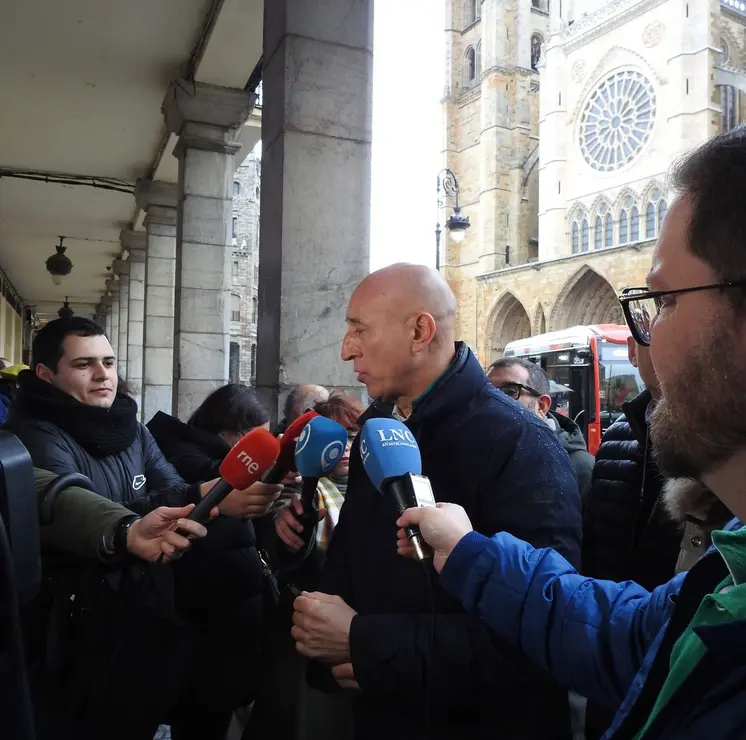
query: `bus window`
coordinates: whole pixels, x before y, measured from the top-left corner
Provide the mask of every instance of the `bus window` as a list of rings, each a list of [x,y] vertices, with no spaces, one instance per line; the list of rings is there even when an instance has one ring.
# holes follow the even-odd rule
[[[645,389],[637,370],[628,360],[626,345],[617,345],[605,342],[600,342],[599,382],[599,395],[602,428],[603,432],[623,414],[622,405],[633,398]]]

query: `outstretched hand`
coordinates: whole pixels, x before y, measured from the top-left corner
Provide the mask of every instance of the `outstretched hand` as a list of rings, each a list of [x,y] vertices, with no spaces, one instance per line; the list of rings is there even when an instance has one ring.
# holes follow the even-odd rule
[[[208,531],[203,524],[186,518],[194,508],[194,503],[184,507],[159,507],[131,524],[128,530],[126,543],[128,552],[150,562],[162,561],[166,562],[177,558],[191,546],[191,539],[205,537]],[[213,509],[211,516],[217,515],[217,509]]]
[[[397,549],[399,554],[405,557],[414,557],[414,550],[404,528],[415,525],[419,527],[421,535],[434,551],[434,566],[437,572],[441,571],[447,559],[460,540],[474,529],[464,509],[459,505],[447,503],[439,503],[435,506],[407,508],[396,522],[400,528],[397,534]]]

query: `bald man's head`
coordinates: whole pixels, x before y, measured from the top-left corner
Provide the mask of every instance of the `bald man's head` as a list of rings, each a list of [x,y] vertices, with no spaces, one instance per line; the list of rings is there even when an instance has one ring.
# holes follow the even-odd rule
[[[434,368],[446,367],[454,352],[456,307],[455,296],[442,276],[435,270],[425,266],[399,263],[376,271],[362,281],[351,297],[346,318],[348,329],[343,342],[342,354],[343,360],[353,360],[359,381],[365,383],[372,398],[394,401],[420,386],[423,378],[431,374]]]
[[[328,400],[329,396],[329,391],[322,386],[310,384],[306,384],[295,387],[291,390],[286,399],[284,407],[284,418],[290,424],[307,410],[314,408],[317,404]]]

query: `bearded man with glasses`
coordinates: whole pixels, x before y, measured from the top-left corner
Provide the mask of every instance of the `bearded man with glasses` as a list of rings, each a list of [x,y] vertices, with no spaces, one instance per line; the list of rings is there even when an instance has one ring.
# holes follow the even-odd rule
[[[646,288],[626,289],[620,299],[636,342],[648,345],[662,393],[651,417],[651,436],[658,466],[665,476],[692,478],[707,486],[738,519],[711,534],[715,546],[690,569],[650,592],[632,582],[616,582],[584,578],[551,549],[538,550],[503,532],[488,538],[472,531],[464,511],[456,505],[407,510],[398,523],[401,528],[416,525],[435,552],[435,567],[442,572],[441,585],[459,600],[467,612],[477,613],[490,628],[578,693],[618,711],[605,740],[691,740],[706,737],[716,740],[741,740],[746,724],[746,526],[746,400],[739,381],[746,373],[746,219],[742,208],[746,175],[746,127],[741,126],[704,144],[676,166],[672,182],[678,194],[665,219],[654,253]],[[399,532],[401,554],[408,555],[411,549],[403,529]]]

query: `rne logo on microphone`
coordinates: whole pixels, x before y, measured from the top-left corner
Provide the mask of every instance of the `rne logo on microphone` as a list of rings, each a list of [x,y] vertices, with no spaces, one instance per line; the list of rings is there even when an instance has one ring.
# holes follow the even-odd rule
[[[243,451],[240,451],[237,456],[237,460],[243,464],[246,468],[248,472],[253,474],[259,472],[259,464],[253,460],[253,458]]]
[[[408,429],[394,428],[389,429],[376,429],[379,436],[379,441],[382,447],[398,446],[411,447],[418,450],[416,441],[412,433]]]

